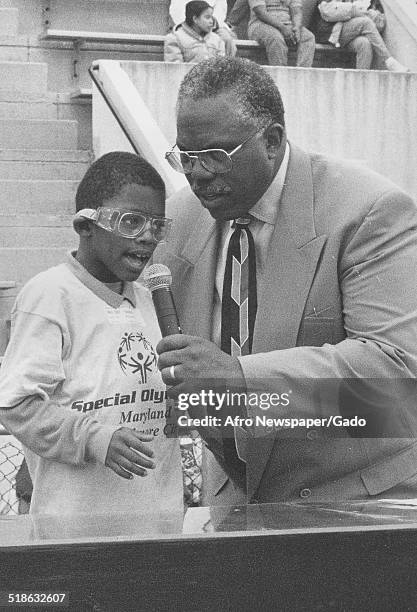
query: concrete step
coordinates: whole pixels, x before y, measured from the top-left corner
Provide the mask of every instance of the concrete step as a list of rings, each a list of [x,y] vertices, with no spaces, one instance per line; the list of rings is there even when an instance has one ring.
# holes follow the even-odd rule
[[[15,42],[15,39],[9,39],[1,38],[0,43],[0,62],[19,62],[21,63],[29,61],[29,57],[30,51],[27,47],[19,46],[15,44],[9,44]]]
[[[15,251],[19,251],[23,254],[27,249],[35,249],[40,248],[55,249],[61,247],[69,249],[78,243],[77,236],[72,227],[72,215],[50,215],[32,214],[22,217],[11,215],[0,215],[0,242],[2,255],[4,254],[4,250],[11,249]]]
[[[56,29],[75,30],[80,29],[107,32],[138,32],[142,33],[149,32],[165,34],[168,26],[168,0],[140,0],[139,4],[136,0],[110,0],[100,1],[70,0],[55,0],[51,4],[51,8],[49,18],[51,27]]]
[[[0,62],[39,62],[40,60],[31,57],[31,49],[30,51],[31,41],[30,37],[19,35],[11,37],[0,32]]]
[[[18,32],[19,12],[17,8],[8,8],[0,7],[0,36],[5,37],[13,37],[17,36]]]
[[[72,214],[43,214],[36,211],[23,216],[15,214],[4,214],[2,209],[1,211],[0,216],[0,230],[5,227],[46,227],[50,228],[65,227],[70,227],[72,223]],[[0,288],[2,280],[0,276]]]
[[[78,149],[89,150],[92,148],[92,128],[91,121],[92,111],[90,98],[72,98],[70,92],[66,93],[59,93],[47,92],[47,94],[37,100],[18,100],[13,96],[0,98],[0,119],[22,119],[39,120],[43,119],[58,120],[72,120],[78,122]]]
[[[66,251],[76,249],[78,242],[77,234],[72,228],[72,215],[51,215],[34,214],[25,216],[7,215],[0,215],[0,278],[15,282],[17,286],[0,291],[6,309],[25,282],[40,271],[63,261]],[[8,298],[7,307],[5,304],[6,298]]]
[[[0,119],[29,119],[31,120],[58,119],[58,113],[57,104],[45,100],[27,101],[22,101],[18,102],[14,101],[4,101],[0,101]]]
[[[42,43],[39,39],[40,30],[42,26],[40,24],[40,28],[36,36],[32,36],[21,34],[11,37],[5,36],[0,33],[0,61],[23,62],[48,63],[48,53],[41,56],[36,52],[41,48]]]
[[[17,294],[25,283],[36,274],[65,260],[65,255],[67,251],[76,249],[78,244],[78,236],[72,228],[72,214],[53,215],[37,214],[31,214],[22,216],[1,214],[0,219],[0,277],[4,282],[0,284],[0,320],[10,319],[11,310]],[[0,329],[0,347],[4,339]]]
[[[22,95],[19,100],[15,95],[11,96],[3,95],[0,99],[0,119],[69,119],[76,120],[76,112],[71,113],[71,109],[77,109],[82,106],[87,108],[91,112],[91,99],[87,98],[86,100],[72,99],[71,92],[65,93],[52,92],[46,91],[37,99],[28,100]]]
[[[65,261],[65,255],[68,250],[68,246],[53,248],[46,248],[44,246],[36,248],[13,248],[1,249],[0,266],[0,278],[6,278],[16,281],[18,286],[17,291],[32,277],[41,271]],[[76,248],[77,240],[74,232],[74,248]]]
[[[89,151],[70,150],[66,151],[28,150],[0,150],[0,179],[45,180],[71,180],[78,181],[83,177],[91,162],[92,157]]]
[[[66,180],[12,180],[4,179],[0,181],[0,210],[2,215],[26,215],[36,213],[43,215],[60,215],[67,214],[72,215],[75,211],[75,197],[78,181]]]
[[[44,23],[45,17],[42,9],[48,4],[53,4],[53,2],[42,0],[42,2],[39,0],[0,0],[0,6],[4,8],[12,7],[19,9],[19,32],[36,35],[41,31]]]
[[[0,143],[3,148],[24,149],[46,149],[61,150],[76,149],[78,141],[78,125],[76,121],[62,120],[33,120],[11,119],[0,119]]]
[[[36,99],[46,95],[47,87],[47,64],[43,62],[8,62],[4,61],[0,63],[0,101],[6,96],[15,96],[20,100]]]

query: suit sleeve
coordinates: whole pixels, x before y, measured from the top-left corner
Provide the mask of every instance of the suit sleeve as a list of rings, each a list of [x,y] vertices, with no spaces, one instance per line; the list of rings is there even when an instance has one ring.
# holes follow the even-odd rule
[[[62,362],[62,354],[66,343],[65,334],[59,324],[37,314],[15,311],[13,318],[11,339],[6,352],[0,373],[0,421],[6,429],[28,448],[37,454],[45,458],[74,465],[81,465],[89,461],[96,461],[104,463],[109,443],[115,429],[101,424],[88,416],[66,410],[54,400],[54,393],[65,378]]]
[[[301,398],[304,410],[312,416],[316,415],[314,402],[308,401],[300,381],[308,379],[375,379],[383,382],[389,379],[415,379],[417,374],[417,215],[415,205],[411,199],[400,191],[393,190],[378,197],[354,232],[341,241],[339,256],[339,284],[343,302],[344,325],[346,338],[337,344],[325,344],[321,346],[302,346],[246,356],[239,358],[249,388],[252,383],[262,381],[264,390],[275,391],[291,388]],[[293,406],[291,402],[286,411],[290,416]]]

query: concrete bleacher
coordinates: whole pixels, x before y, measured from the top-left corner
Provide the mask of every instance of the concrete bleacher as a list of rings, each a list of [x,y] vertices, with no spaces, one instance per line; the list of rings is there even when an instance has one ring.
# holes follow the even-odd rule
[[[74,64],[79,72],[83,63],[82,56],[97,49],[96,45],[112,46],[113,50],[125,51],[136,50],[136,59],[163,61],[163,49],[164,39],[169,27],[169,0],[158,0],[152,3],[147,2],[139,3],[116,0],[107,0],[105,14],[102,20],[91,19],[92,13],[91,8],[94,3],[71,2],[71,6],[61,0],[55,0],[55,2],[50,2],[42,40],[49,42],[68,43],[72,45],[74,50]],[[317,44],[314,66],[354,68],[354,55],[346,50],[337,49],[330,45]],[[247,40],[247,24],[242,23],[236,28],[239,37],[237,41],[238,55],[251,59],[262,64],[268,64],[264,49],[255,41]],[[303,24],[311,29],[313,14],[317,0],[303,0]],[[289,65],[295,65],[295,52],[289,52]],[[123,18],[118,13],[121,6]],[[113,27],[105,29],[112,22]],[[109,17],[112,12],[113,22]]]
[[[110,45],[134,45],[140,48],[140,59],[149,59],[163,61],[163,49],[165,36],[156,34],[144,34],[86,31],[57,30],[48,28],[42,38],[47,41],[71,42],[78,55],[83,48],[88,48],[88,44],[95,43],[102,43]],[[325,44],[316,44],[316,49],[314,66],[329,67],[354,67],[354,56],[351,52]],[[239,56],[245,57],[262,64],[268,64],[264,49],[255,41],[247,39],[237,39],[236,43]],[[295,52],[289,51],[289,66],[295,65]]]
[[[169,27],[168,11],[170,0],[70,0],[0,0],[0,7],[12,10],[9,19],[16,19],[16,8],[19,12],[18,37],[0,39],[0,60],[48,62],[48,89],[57,92],[69,92],[77,88],[90,88],[88,68],[96,59],[116,59],[122,61],[162,59],[162,40]],[[417,36],[410,32],[410,20],[406,18],[403,5],[407,4],[407,14],[416,6],[413,0],[383,0],[389,18],[386,35],[397,59],[411,68],[417,69]],[[318,46],[315,65],[347,67],[352,64],[352,58],[329,46]],[[255,44],[240,43],[240,54],[265,63],[265,55]],[[304,24],[309,25],[316,0],[304,0]],[[82,107],[66,100],[65,112],[83,114]],[[241,41],[247,37],[244,29],[239,28],[238,36]],[[74,40],[75,35],[81,32],[89,35]],[[148,36],[157,37],[152,40],[147,39]]]

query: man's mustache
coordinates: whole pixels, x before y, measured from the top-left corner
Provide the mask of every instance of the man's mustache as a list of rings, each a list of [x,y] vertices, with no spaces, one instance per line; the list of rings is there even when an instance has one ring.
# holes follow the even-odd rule
[[[227,194],[232,192],[231,188],[227,186],[217,187],[209,187],[211,188],[199,187],[197,186],[193,188],[193,191],[196,196],[207,196]]]

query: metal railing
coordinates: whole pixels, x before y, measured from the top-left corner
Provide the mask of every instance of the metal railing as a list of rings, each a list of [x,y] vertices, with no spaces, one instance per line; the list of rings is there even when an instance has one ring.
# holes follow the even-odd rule
[[[187,185],[185,176],[173,170],[165,158],[165,153],[173,146],[167,139],[127,73],[121,67],[120,62],[112,60],[99,60],[94,62],[89,72],[94,85],[93,90],[93,133],[98,136],[93,138],[95,156],[98,157],[115,148],[114,142],[120,149],[120,133],[124,136],[125,143],[148,160],[160,174],[164,181],[168,196],[178,191]]]

